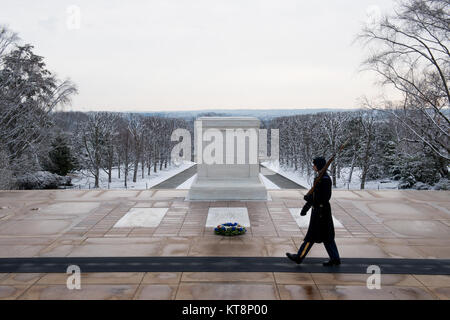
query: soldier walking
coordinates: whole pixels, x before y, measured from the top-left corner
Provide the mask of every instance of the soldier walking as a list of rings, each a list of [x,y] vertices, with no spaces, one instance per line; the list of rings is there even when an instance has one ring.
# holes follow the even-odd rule
[[[314,243],[323,243],[330,258],[329,261],[323,263],[324,266],[333,266],[341,264],[338,250],[334,239],[335,233],[329,200],[330,200],[332,191],[332,184],[330,176],[326,172],[318,183],[312,194],[304,196],[306,203],[301,211],[300,215],[305,216],[311,207],[313,208],[307,233],[303,243],[299,249],[297,254],[286,253],[287,257],[298,264],[300,264],[308,253]],[[317,173],[326,165],[326,160],[322,157],[318,157],[313,160],[313,168]]]

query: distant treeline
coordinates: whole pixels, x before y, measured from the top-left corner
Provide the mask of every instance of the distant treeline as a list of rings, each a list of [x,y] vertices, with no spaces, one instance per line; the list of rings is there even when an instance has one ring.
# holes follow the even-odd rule
[[[350,168],[349,180],[351,180],[353,170],[356,166],[361,169],[361,189],[363,189],[367,180],[390,178],[400,181],[399,188],[406,188],[416,187],[425,188],[430,188],[443,179],[437,188],[445,188],[449,174],[448,169],[449,161],[434,151],[426,142],[418,137],[412,136],[410,130],[404,126],[402,121],[418,123],[427,121],[423,115],[412,110],[408,112],[393,111],[396,115],[384,111],[367,109],[350,112],[332,112],[276,118],[267,123],[267,127],[280,129],[280,161],[282,165],[291,167],[308,176],[312,174],[312,159],[317,156],[324,156],[328,159],[338,150],[342,143],[348,139],[348,143],[342,152],[338,154],[330,168],[333,183],[336,187],[336,179],[340,177],[341,169],[345,167]],[[433,136],[438,137],[438,129],[430,126],[423,136]]]

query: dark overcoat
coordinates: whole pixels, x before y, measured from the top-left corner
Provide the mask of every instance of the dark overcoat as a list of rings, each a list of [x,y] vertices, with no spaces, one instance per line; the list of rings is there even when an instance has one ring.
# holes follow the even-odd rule
[[[306,235],[304,241],[319,243],[334,240],[335,234],[334,226],[331,211],[331,207],[329,202],[332,192],[332,182],[330,176],[325,173],[316,187],[313,193],[312,202],[307,202],[305,206],[313,207],[310,219],[309,227]]]

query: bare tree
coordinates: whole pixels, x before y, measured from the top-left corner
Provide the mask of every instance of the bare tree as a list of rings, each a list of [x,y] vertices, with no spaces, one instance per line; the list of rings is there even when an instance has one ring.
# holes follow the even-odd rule
[[[114,163],[115,157],[115,144],[117,143],[118,129],[117,131],[118,121],[118,115],[114,113],[101,113],[100,116],[104,118],[105,128],[104,132],[103,147],[104,148],[103,155],[102,168],[104,172],[108,175],[108,183],[112,183],[112,168]]]
[[[0,56],[3,56],[12,45],[16,43],[19,39],[17,33],[13,32],[3,25],[0,25]]]
[[[140,160],[142,160],[142,166],[144,161],[142,159],[144,140],[145,131],[145,127],[143,122],[143,118],[139,115],[135,114],[131,114],[129,118],[128,123],[128,129],[133,139],[134,153],[134,165],[133,178],[133,182],[137,182],[138,165]]]
[[[128,123],[128,117],[123,116],[118,119],[117,131],[118,129],[118,139],[117,137],[118,145],[117,149],[118,151],[118,158],[121,159],[123,167],[123,171],[124,185],[126,189],[128,185],[128,179],[129,171],[132,165],[133,147],[133,141],[132,136],[129,130]],[[121,170],[120,166],[118,170]]]
[[[100,170],[104,168],[105,158],[107,158],[113,143],[114,125],[114,117],[111,113],[105,112],[95,112],[89,114],[88,120],[83,127],[81,132],[80,132],[82,144],[87,155],[85,166],[95,178],[94,187],[99,188]],[[105,170],[111,178],[111,170]]]
[[[346,127],[345,126],[347,122],[349,117],[348,113],[338,112],[329,112],[321,114],[321,124],[325,138],[327,142],[327,148],[333,154],[335,153],[346,138],[347,135],[345,131]],[[336,188],[337,164],[339,161],[339,155],[336,155],[335,160],[332,162],[331,167],[332,183]]]
[[[450,34],[450,2],[446,0],[404,0],[393,15],[387,16],[374,26],[364,28],[358,38],[373,51],[364,64],[368,69],[373,70],[381,77],[381,83],[385,85],[392,85],[403,94],[403,101],[400,105],[388,104],[385,110],[393,115],[412,135],[408,138],[409,142],[424,144],[431,149],[435,156],[443,160],[442,173],[447,174],[447,164],[450,159],[450,146],[449,142],[450,124],[447,110],[450,105],[449,80],[450,72],[450,54],[449,50]]]

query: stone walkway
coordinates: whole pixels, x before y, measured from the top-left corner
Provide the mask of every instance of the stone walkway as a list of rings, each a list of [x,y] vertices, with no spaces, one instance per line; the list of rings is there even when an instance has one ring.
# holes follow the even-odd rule
[[[272,201],[260,201],[188,202],[183,200],[188,190],[98,190],[0,191],[0,257],[109,257],[132,256],[214,256],[283,257],[286,251],[296,252],[307,229],[298,226],[292,212],[302,207],[304,190],[269,190]],[[249,272],[225,273],[205,272],[138,272],[134,273],[82,273],[82,290],[68,290],[66,286],[67,274],[24,273],[20,274],[0,274],[0,299],[77,299],[106,299],[110,298],[129,299],[355,299],[361,298],[382,299],[450,299],[450,276],[422,275],[381,275],[381,290],[369,290],[366,286],[367,274]],[[334,191],[331,204],[334,216],[343,226],[336,229],[336,240],[342,258],[387,258],[450,259],[450,191]],[[204,227],[210,207],[242,207],[247,209],[250,225],[247,234],[233,238],[225,238],[214,235],[213,228]],[[115,224],[132,208],[168,208],[161,221],[156,227],[114,228]],[[315,245],[309,253],[309,257],[327,257],[323,245]]]
[[[197,172],[197,165],[193,165],[193,166],[162,182],[152,187],[151,189],[174,189],[196,174]],[[267,178],[281,189],[304,189],[306,188],[281,175],[276,173],[268,168],[261,166],[261,173]]]

